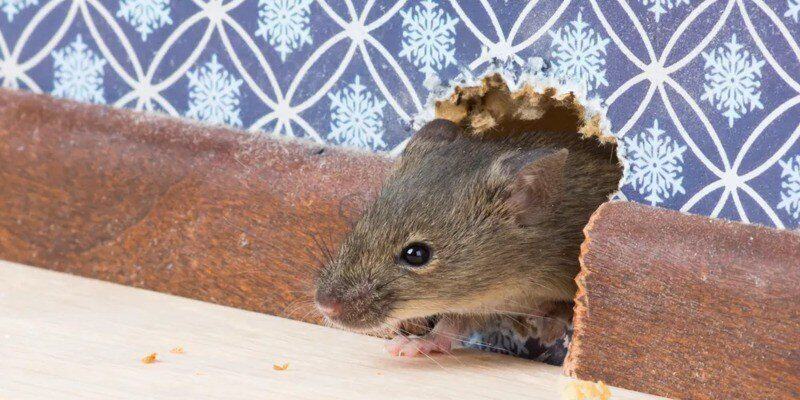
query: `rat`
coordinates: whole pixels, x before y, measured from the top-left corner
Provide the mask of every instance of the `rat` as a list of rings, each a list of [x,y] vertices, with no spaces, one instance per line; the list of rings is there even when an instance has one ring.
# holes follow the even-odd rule
[[[429,122],[411,138],[374,202],[368,205],[332,260],[319,271],[316,283],[315,305],[329,323],[352,331],[368,333],[388,332],[399,333],[406,327],[433,325],[419,337],[397,334],[387,347],[391,354],[409,356],[447,351],[465,341],[468,334],[500,316],[557,316],[571,320],[571,304],[577,288],[574,279],[579,269],[578,258],[583,237],[582,230],[592,213],[616,191],[623,173],[613,146],[582,138],[577,133],[531,132],[480,137],[466,133],[461,127],[442,118]]]

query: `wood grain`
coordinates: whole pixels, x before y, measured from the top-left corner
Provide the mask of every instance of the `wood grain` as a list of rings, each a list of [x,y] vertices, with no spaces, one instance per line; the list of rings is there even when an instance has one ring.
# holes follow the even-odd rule
[[[575,321],[575,333],[565,367],[569,374],[582,379],[603,380],[617,386],[682,399],[800,399],[800,234],[717,220],[633,204],[634,203],[605,203],[594,215],[585,230],[587,238],[583,245]]]
[[[307,320],[316,318],[305,305],[313,271],[323,257],[322,247],[334,247],[358,215],[358,210],[375,194],[392,160],[367,153],[330,148],[298,141],[273,139],[226,129],[197,125],[187,121],[81,104],[19,92],[0,90],[0,258],[232,306]]]
[[[105,399],[344,399],[509,399],[550,400],[560,398],[561,386],[572,380],[560,375],[559,368],[486,352],[458,351],[452,356],[407,359],[388,356],[380,339],[216,305],[0,261],[0,371],[0,399]],[[614,400],[655,399],[650,396],[612,388]],[[156,363],[143,364],[141,358],[156,351]],[[184,348],[184,354],[169,353],[176,345]],[[285,371],[274,370],[275,365],[289,365]]]

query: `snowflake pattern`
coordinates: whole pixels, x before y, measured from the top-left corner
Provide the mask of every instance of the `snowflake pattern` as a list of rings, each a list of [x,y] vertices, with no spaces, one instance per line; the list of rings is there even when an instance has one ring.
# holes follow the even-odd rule
[[[331,104],[331,132],[327,135],[328,139],[340,144],[375,149],[384,148],[386,144],[383,139],[384,128],[383,123],[383,112],[386,102],[376,98],[360,82],[360,77],[356,76],[353,83],[336,92],[327,94]]]
[[[719,110],[723,110],[722,115],[728,118],[729,127],[733,126],[735,120],[741,117],[748,112],[757,108],[764,109],[760,99],[760,86],[761,68],[765,62],[756,58],[738,42],[735,34],[733,34],[730,42],[725,43],[723,47],[719,47],[708,53],[703,52],[705,76],[704,92],[701,96],[701,100],[707,100]]]
[[[543,84],[562,81],[591,100],[590,109],[608,117],[608,128],[622,130],[618,141],[621,152],[626,141],[654,126],[654,117],[674,146],[685,146],[679,177],[684,193],[669,188],[652,196],[660,206],[785,228],[800,229],[790,175],[781,176],[780,159],[789,170],[797,169],[797,151],[773,156],[765,153],[794,144],[793,127],[800,123],[796,107],[779,114],[772,109],[797,95],[796,45],[800,32],[800,0],[772,0],[753,5],[751,1],[720,2],[698,15],[701,0],[629,0],[621,7],[590,6],[585,2],[562,7],[544,1],[390,0],[366,1],[266,0],[0,0],[0,86],[180,116],[231,122],[254,133],[266,131],[328,143],[353,144],[399,156],[413,131],[434,116],[435,99],[450,95],[456,85],[473,86],[488,72],[500,72],[515,90],[526,79]],[[357,128],[330,133],[335,121],[330,97],[335,94],[343,105],[357,74],[365,87],[358,96],[372,95],[371,101],[382,106],[374,140]],[[731,202],[719,204],[725,190],[708,190],[722,184],[737,185],[731,171],[716,171],[728,153],[747,141],[756,140],[737,162],[738,171],[772,171],[772,181],[751,188],[762,198],[733,207]],[[190,88],[189,70],[200,86],[214,54],[234,84],[216,115],[197,104],[219,102],[205,88]],[[645,197],[652,194],[635,181],[624,185],[615,198],[651,204]],[[665,93],[678,109],[667,116],[659,91],[650,97],[643,93],[669,77],[672,81]],[[713,20],[726,5],[733,7],[732,16],[724,21]],[[771,134],[750,138],[757,125],[767,126]],[[680,37],[668,53],[665,45],[674,35],[680,26]],[[529,68],[533,55],[548,60],[539,67]],[[708,38],[709,23],[722,29],[715,38]],[[703,122],[687,106],[700,103]],[[752,24],[741,19],[749,11]],[[327,33],[342,39],[334,44]],[[678,125],[689,131],[678,133]],[[726,148],[715,146],[720,139]]]
[[[686,146],[680,146],[668,136],[663,136],[666,132],[660,128],[658,120],[654,119],[653,126],[633,138],[625,137],[621,148],[628,165],[625,184],[629,184],[641,194],[646,195],[645,199],[653,206],[679,193],[685,193],[682,183],[683,157]]]
[[[456,32],[455,27],[460,20],[439,9],[436,1],[426,0],[412,8],[400,11],[402,18],[403,36],[402,49],[398,55],[405,58],[416,66],[421,68],[422,72],[427,75],[431,75],[447,66],[456,64],[454,44]]]
[[[782,180],[781,186],[782,190],[780,194],[781,199],[776,208],[783,209],[796,220],[800,220],[800,155],[784,160],[779,160],[779,163],[782,168],[781,176]]]
[[[79,33],[73,42],[62,48],[57,50],[52,53],[54,64],[54,78],[52,94],[57,97],[69,98],[74,100],[101,104],[105,102],[103,90],[104,67],[107,61],[96,55],[83,40]]]
[[[116,14],[117,17],[122,18],[133,26],[140,34],[143,42],[147,40],[147,36],[163,26],[172,24],[172,20],[170,17],[170,0],[120,0],[120,8]]]
[[[690,0],[641,0],[643,5],[648,6],[646,5],[652,4],[648,10],[654,14],[655,21],[659,22],[661,15],[667,13],[667,11],[679,6],[682,4],[690,5]]]
[[[788,8],[784,15],[787,18],[792,18],[796,22],[800,22],[800,0],[787,0],[787,6]]]
[[[306,44],[312,44],[312,38],[309,25],[310,21],[310,5],[313,0],[259,0],[259,15],[258,28],[254,34],[263,37],[280,55],[281,61],[286,61],[286,56]]]
[[[12,22],[15,15],[24,9],[33,6],[38,5],[38,0],[0,0],[0,10],[6,14],[8,22]]]
[[[187,73],[189,81],[189,108],[185,116],[214,124],[227,124],[235,126],[241,126],[239,105],[240,88],[243,82],[241,79],[236,79],[217,61],[217,55],[213,54],[210,62]]]
[[[587,92],[601,86],[609,86],[605,76],[605,61],[606,47],[610,40],[595,32],[588,23],[583,20],[582,13],[579,12],[576,19],[555,32],[549,32],[552,39],[551,48],[552,63],[554,74],[565,79],[575,79],[582,84]]]

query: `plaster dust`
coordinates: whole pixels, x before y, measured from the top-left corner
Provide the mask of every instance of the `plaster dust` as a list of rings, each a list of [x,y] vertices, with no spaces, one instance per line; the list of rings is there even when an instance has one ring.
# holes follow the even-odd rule
[[[535,85],[528,83],[513,91],[499,73],[493,73],[481,79],[480,85],[466,87],[456,86],[448,99],[435,101],[435,114],[437,118],[447,119],[463,127],[473,135],[491,135],[501,127],[512,125],[521,125],[528,129],[535,128],[539,130],[580,134],[583,139],[595,138],[601,143],[616,143],[616,139],[609,132],[604,115],[595,108],[587,105],[586,101],[571,91],[566,91],[554,86]]]
[[[447,119],[462,127],[469,134],[487,138],[536,132],[555,132],[565,134],[572,137],[554,136],[554,143],[566,140],[596,140],[598,147],[613,146],[623,170],[620,186],[626,181],[627,163],[615,137],[612,133],[605,109],[598,99],[589,99],[579,85],[554,77],[547,73],[543,60],[535,58],[528,60],[521,70],[515,71],[507,65],[493,64],[479,78],[465,72],[445,86],[431,77],[424,83],[431,93],[424,111],[418,115],[412,123],[416,129],[434,118]],[[614,198],[619,192],[609,196]]]

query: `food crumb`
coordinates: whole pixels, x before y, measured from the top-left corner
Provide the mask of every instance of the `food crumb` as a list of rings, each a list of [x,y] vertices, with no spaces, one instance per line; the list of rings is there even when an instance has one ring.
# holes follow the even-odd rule
[[[142,363],[147,364],[151,364],[156,362],[157,361],[157,353],[152,353],[146,356],[141,359]]]
[[[285,363],[281,365],[275,364],[273,365],[273,369],[277,371],[282,371],[288,369],[289,365],[288,363]]]
[[[182,346],[178,346],[170,350],[170,353],[177,354],[183,354],[184,352],[184,350]]]
[[[596,382],[575,380],[568,383],[563,394],[563,400],[608,400],[612,397],[610,391],[607,385],[601,381]]]

